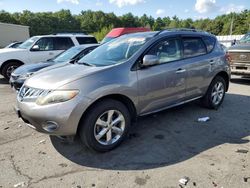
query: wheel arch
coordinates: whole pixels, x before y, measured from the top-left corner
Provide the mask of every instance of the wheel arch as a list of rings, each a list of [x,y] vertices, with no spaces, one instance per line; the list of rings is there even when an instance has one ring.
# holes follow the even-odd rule
[[[137,115],[137,111],[135,106],[132,100],[128,97],[124,95],[120,94],[112,94],[104,96],[100,98],[99,98],[93,102],[90,106],[89,105],[85,111],[84,111],[78,124],[77,133],[80,127],[81,126],[79,126],[83,120],[85,116],[92,107],[99,102],[106,99],[111,99],[116,100],[124,104],[127,108],[128,109],[131,116],[132,121],[136,121]]]
[[[3,67],[9,63],[12,62],[16,62],[20,64],[20,65],[24,65],[25,63],[20,60],[16,59],[10,59],[2,63],[2,65],[0,67],[0,73],[2,74]]]
[[[217,73],[214,78],[217,76],[219,76],[223,78],[225,80],[226,84],[226,91],[228,91],[229,87],[230,78],[227,72],[223,71],[222,71],[218,73]]]

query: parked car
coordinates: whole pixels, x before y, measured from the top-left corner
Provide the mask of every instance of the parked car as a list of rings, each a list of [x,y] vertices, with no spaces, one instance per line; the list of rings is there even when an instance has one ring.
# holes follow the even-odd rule
[[[24,42],[14,42],[10,44],[5,47],[6,48],[17,48]]]
[[[249,32],[235,45],[229,48],[228,49],[228,53],[230,61],[231,73],[235,75],[246,76],[250,76],[250,32]]]
[[[47,67],[57,64],[60,64],[69,62],[73,63],[77,61],[90,52],[100,45],[98,44],[88,44],[84,45],[81,45],[72,47],[69,49],[63,52],[54,58],[51,59],[44,62],[42,62],[34,64],[23,65],[12,72],[10,79],[10,83],[12,87],[13,87],[18,91],[21,87],[27,78],[28,78],[36,72]]]
[[[17,113],[30,127],[40,132],[52,135],[65,136],[79,134],[81,139],[89,148],[102,152],[111,150],[120,144],[125,138],[130,128],[131,122],[138,116],[143,116],[195,100],[200,99],[203,105],[212,109],[217,109],[222,103],[229,86],[230,70],[226,55],[215,36],[207,33],[194,30],[180,30],[176,29],[157,32],[148,32],[125,35],[113,41],[102,45],[81,59],[75,64],[70,64],[47,71],[38,73],[27,80],[17,96]]]
[[[25,64],[37,63],[43,61],[50,59],[73,46],[76,46],[82,44],[97,43],[97,40],[92,36],[88,35],[60,34],[58,35],[57,34],[53,35],[35,36],[22,43],[18,48],[12,48],[0,49],[0,72],[5,78],[9,80],[11,73],[18,67]]]
[[[140,32],[146,32],[151,30],[148,28],[138,27],[134,27],[136,28],[115,28],[110,31],[101,42],[102,44],[110,41],[125,34],[135,33]]]

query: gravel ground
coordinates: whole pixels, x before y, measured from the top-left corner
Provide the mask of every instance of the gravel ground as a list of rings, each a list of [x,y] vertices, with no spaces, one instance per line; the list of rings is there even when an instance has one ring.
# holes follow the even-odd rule
[[[191,187],[208,188],[212,187],[225,188],[250,188],[250,79],[244,79],[234,78],[223,104],[218,111],[204,109],[195,103],[188,104],[139,119],[138,123],[133,127],[127,140],[118,148],[108,153],[101,154],[89,151],[86,147],[82,146],[78,138],[73,142],[63,142],[59,139],[38,133],[27,127],[21,120],[17,118],[13,109],[15,102],[15,93],[1,76],[0,79],[0,188],[19,187],[61,187],[72,188],[99,187],[103,188],[112,187],[163,187],[167,188],[174,187],[179,187],[179,180],[185,176],[189,178],[187,185],[181,187]],[[198,117],[210,116],[211,120],[207,122],[197,122]]]

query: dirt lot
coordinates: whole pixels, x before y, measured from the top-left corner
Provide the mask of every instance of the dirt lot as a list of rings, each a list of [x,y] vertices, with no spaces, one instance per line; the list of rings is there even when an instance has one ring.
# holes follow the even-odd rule
[[[92,152],[80,144],[79,139],[72,143],[65,143],[56,138],[38,133],[29,128],[17,118],[13,110],[15,103],[15,94],[1,76],[0,79],[0,188],[7,187],[20,187],[65,187],[69,188],[98,187],[168,187],[179,187],[179,179],[185,176],[191,178],[186,187],[210,188],[215,187],[222,188],[250,188],[250,80],[233,79],[235,83],[231,83],[229,92],[226,96],[224,103],[218,111],[209,110],[202,108],[196,103],[189,104],[142,118],[138,122],[133,128],[129,137],[119,148],[109,153],[101,154]],[[209,116],[212,120],[203,123],[197,122],[198,117]]]

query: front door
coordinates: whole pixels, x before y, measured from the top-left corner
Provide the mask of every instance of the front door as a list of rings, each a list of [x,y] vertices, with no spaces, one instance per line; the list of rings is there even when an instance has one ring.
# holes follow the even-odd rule
[[[54,37],[43,37],[35,43],[33,47],[30,49],[29,53],[29,57],[30,61],[27,63],[37,63],[42,61],[46,61],[46,60],[54,58],[57,55],[63,51],[64,50],[58,50],[55,48],[55,44],[53,38]]]
[[[145,55],[154,55],[158,56],[160,60],[160,64],[153,66],[139,69],[137,72],[138,76],[138,90],[139,100],[140,114],[144,114],[159,110],[164,108],[168,106],[182,101],[185,97],[186,68],[182,60],[182,55],[181,40],[177,38],[173,38],[169,39],[164,39],[153,46]]]

